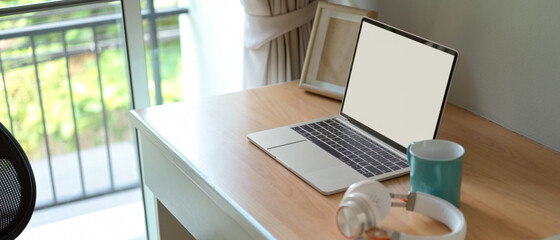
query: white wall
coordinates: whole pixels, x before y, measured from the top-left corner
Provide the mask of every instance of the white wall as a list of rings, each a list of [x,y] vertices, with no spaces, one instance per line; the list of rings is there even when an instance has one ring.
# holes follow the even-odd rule
[[[350,1],[338,0],[338,2],[351,3],[358,6],[373,9],[379,12],[379,20],[459,50],[459,59],[450,93],[450,102],[465,108],[522,135],[535,140],[559,152],[560,149],[560,1],[552,0],[529,1],[515,0],[418,0],[414,1],[398,0],[356,0]]]
[[[517,0],[414,0],[328,0],[330,1],[379,11],[379,20],[459,50],[459,59],[450,93],[449,101],[509,129],[560,152],[560,13],[560,1],[554,0],[527,1]],[[201,91],[201,95],[211,95],[234,89],[241,89],[242,37],[242,22],[243,10],[238,0],[223,0],[215,1],[191,0],[189,17],[193,22],[193,31],[196,39],[203,47],[195,49],[199,65],[204,65],[197,68],[201,81],[214,87],[218,91],[212,92]],[[231,39],[230,44],[224,44],[224,40]]]

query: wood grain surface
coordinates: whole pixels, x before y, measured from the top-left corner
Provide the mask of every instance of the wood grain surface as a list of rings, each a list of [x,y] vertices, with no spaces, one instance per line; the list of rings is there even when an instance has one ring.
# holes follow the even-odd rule
[[[142,118],[214,184],[251,215],[274,236],[279,239],[343,239],[335,224],[335,212],[343,193],[328,196],[322,195],[248,141],[246,135],[258,131],[309,120],[339,113],[340,102],[305,92],[294,82],[187,102],[168,104],[137,111]],[[538,239],[560,233],[560,154],[519,135],[448,103],[443,117],[439,138],[454,141],[465,147],[460,211],[464,212],[467,222],[467,239]],[[393,207],[382,225],[386,228],[419,235],[439,235],[449,231],[444,225],[421,215]],[[406,193],[409,189],[409,176],[404,176],[383,182],[391,192]]]

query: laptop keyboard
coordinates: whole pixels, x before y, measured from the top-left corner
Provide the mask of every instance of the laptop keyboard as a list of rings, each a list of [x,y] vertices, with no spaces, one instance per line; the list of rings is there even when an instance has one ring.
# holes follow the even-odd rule
[[[363,136],[358,132],[335,119],[330,119],[322,121],[303,125],[291,128],[329,153],[354,169],[366,177],[370,177],[379,175],[404,168],[409,166],[407,160],[387,150],[379,144]]]

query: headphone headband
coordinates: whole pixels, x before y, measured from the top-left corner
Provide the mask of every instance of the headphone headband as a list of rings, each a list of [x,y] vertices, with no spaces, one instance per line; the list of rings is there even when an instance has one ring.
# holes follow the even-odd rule
[[[465,239],[466,233],[466,222],[463,213],[449,202],[432,195],[420,192],[413,192],[408,195],[408,200],[406,206],[406,210],[417,212],[437,220],[441,222],[450,228],[451,232],[447,234],[435,237],[442,240],[454,240]],[[399,237],[395,239],[405,240],[410,239],[418,239],[418,236],[409,235],[404,233],[398,233]]]

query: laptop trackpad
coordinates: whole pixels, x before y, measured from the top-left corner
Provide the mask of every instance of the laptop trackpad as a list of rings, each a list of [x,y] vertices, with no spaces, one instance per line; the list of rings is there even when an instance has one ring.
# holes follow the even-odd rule
[[[248,134],[248,138],[257,145],[264,149],[268,149],[286,144],[287,143],[292,143],[302,141],[306,138],[291,129],[284,127],[279,127],[281,128],[276,128],[258,132],[254,133]]]
[[[284,146],[275,148],[268,150],[277,160],[320,192],[325,195],[327,195],[343,191],[352,183],[365,179],[363,176],[308,140]]]
[[[344,165],[343,163],[310,141],[304,141],[269,149],[268,150],[276,159],[287,167],[301,174],[306,173],[313,172],[324,168],[328,168],[339,165]]]

